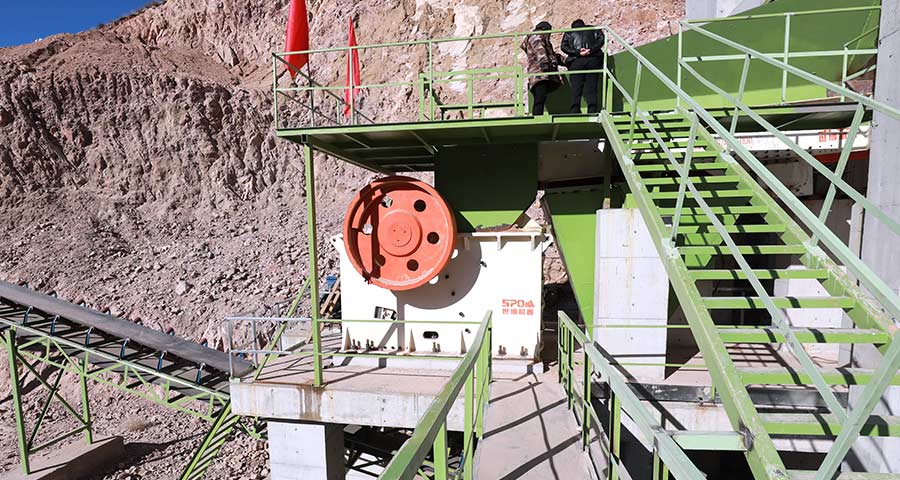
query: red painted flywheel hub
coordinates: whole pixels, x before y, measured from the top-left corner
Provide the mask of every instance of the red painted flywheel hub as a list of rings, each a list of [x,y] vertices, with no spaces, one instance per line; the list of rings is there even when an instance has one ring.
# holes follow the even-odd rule
[[[441,272],[451,258],[454,248],[456,228],[454,215],[445,201],[435,189],[426,183],[410,177],[392,176],[376,180],[361,190],[355,197],[348,208],[343,228],[344,245],[352,265],[368,282],[393,291],[411,290],[427,283]]]

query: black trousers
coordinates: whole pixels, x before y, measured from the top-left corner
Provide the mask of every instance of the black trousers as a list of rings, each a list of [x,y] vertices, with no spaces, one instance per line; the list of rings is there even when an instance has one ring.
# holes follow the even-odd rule
[[[570,113],[581,113],[581,100],[583,95],[588,107],[588,113],[598,113],[598,85],[600,77],[600,73],[585,73],[583,74],[575,73],[569,76],[571,88],[571,102]],[[595,57],[582,57],[574,60],[569,67],[570,71],[576,72],[579,70],[598,70],[602,68],[602,59]]]
[[[536,116],[543,115],[547,98],[549,94],[556,90],[559,86],[559,84],[550,80],[542,80],[532,86],[531,90],[533,97],[532,115]]]

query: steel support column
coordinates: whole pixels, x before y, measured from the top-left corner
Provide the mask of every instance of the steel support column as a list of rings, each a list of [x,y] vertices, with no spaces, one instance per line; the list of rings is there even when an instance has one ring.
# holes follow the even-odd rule
[[[5,336],[5,341],[7,350],[9,366],[9,372],[14,414],[15,418],[20,460],[23,473],[27,475],[30,473],[30,466],[25,428],[19,379],[17,358],[18,358],[15,329],[11,327],[6,329]]]
[[[303,153],[305,162],[305,173],[307,216],[307,233],[309,264],[309,269],[311,305],[311,323],[314,352],[313,362],[314,366],[314,378],[315,386],[319,387],[323,385],[321,336],[320,325],[319,290],[318,278],[316,213],[315,208],[314,150],[309,144],[305,144]]]

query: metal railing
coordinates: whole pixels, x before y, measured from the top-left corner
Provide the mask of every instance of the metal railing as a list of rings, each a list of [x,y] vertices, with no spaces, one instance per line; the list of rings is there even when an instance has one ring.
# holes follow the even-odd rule
[[[283,317],[226,317],[228,342],[229,362],[229,374],[232,379],[247,372],[234,372],[233,355],[236,354],[253,359],[254,368],[252,380],[256,380],[269,362],[275,357],[292,353],[296,345],[278,348],[285,332],[290,325],[300,325],[304,323],[311,323],[311,318],[294,317],[303,298],[310,290],[311,276],[304,281]],[[250,331],[252,338],[252,348],[235,348],[234,337],[236,329],[234,323],[250,323]],[[273,335],[264,348],[260,344],[260,329],[259,325],[264,322],[277,324]],[[258,360],[260,355],[264,356],[262,361]]]
[[[430,477],[436,480],[446,480],[450,478],[460,478],[467,480],[474,478],[474,453],[477,441],[482,438],[484,431],[484,417],[489,398],[489,385],[491,381],[491,354],[492,330],[491,313],[489,310],[481,323],[470,348],[445,385],[437,395],[417,425],[412,435],[396,453],[379,478],[387,480],[411,480],[419,474],[427,458],[431,453],[433,473]],[[463,447],[457,467],[451,472],[448,456],[448,446],[447,437],[449,412],[459,396],[463,391],[464,413],[463,424],[464,432]],[[429,477],[423,474],[422,478]]]
[[[874,381],[867,384],[855,408],[848,412],[839,403],[787,325],[782,310],[776,307],[730,235],[706,202],[688,175],[694,146],[690,144],[685,152],[683,163],[678,161],[645,111],[640,108],[639,80],[631,93],[615,81],[615,85],[632,107],[631,122],[626,145],[612,145],[630,163],[628,152],[634,141],[634,126],[639,120],[664,151],[664,156],[679,174],[679,198],[675,218],[679,216],[686,195],[696,202],[727,246],[727,250],[737,262],[742,273],[762,300],[773,321],[785,334],[786,340],[834,414],[843,422],[844,426],[817,474],[817,479],[831,478],[848,452],[874,407],[900,366],[900,341],[893,341],[882,351],[883,359],[873,375]],[[722,151],[721,159],[727,163],[744,163],[756,177],[747,179],[766,187],[809,232],[799,229],[789,232],[806,244],[811,262],[821,264],[839,264],[846,268],[890,317],[900,318],[900,297],[824,224],[830,209],[825,207],[817,216],[800,200],[715,117],[649,61],[612,31],[608,31],[608,36],[616,40],[638,63],[639,71],[648,71],[680,101],[679,109],[691,122],[690,142],[698,135],[712,144],[714,135],[725,142],[726,147],[734,154]],[[794,153],[830,182],[827,207],[838,190],[855,201],[865,210],[868,216],[881,222],[896,234],[900,234],[900,224],[841,179],[851,146],[844,147],[836,172],[832,172],[742,101],[701,75],[682,59],[678,63],[688,72],[790,148]],[[853,136],[858,129],[865,107],[900,121],[900,111],[795,67],[784,61],[751,49],[699,27],[685,24],[688,28],[739,51],[749,59],[762,62],[858,103],[851,128]],[[858,292],[856,300],[870,304],[867,296],[839,271],[830,272],[851,292]],[[894,337],[897,328],[889,318],[881,317],[870,320],[879,328]],[[607,111],[602,120],[612,129],[612,119]],[[738,379],[726,378],[730,385],[740,385]],[[673,255],[678,255],[670,238],[669,244]],[[773,205],[772,212],[781,211]],[[785,224],[791,223],[789,219],[783,218]],[[821,243],[827,252],[817,246]]]
[[[673,438],[659,423],[631,389],[621,372],[614,367],[608,359],[610,355],[589,338],[564,312],[560,311],[558,317],[559,382],[565,389],[568,408],[574,411],[581,424],[581,440],[583,448],[587,448],[591,442],[591,431],[596,430],[605,441],[600,444],[610,465],[609,478],[613,480],[621,478],[631,478],[622,462],[621,450],[622,413],[626,414],[634,423],[645,444],[650,445],[653,456],[653,479],[668,478],[668,471],[677,479],[704,479],[705,475],[696,467]],[[592,388],[594,373],[599,374],[600,380],[609,386],[608,406],[610,410],[607,423],[602,421],[593,405]],[[580,385],[577,378],[576,365],[580,354],[582,370]]]
[[[491,117],[525,118],[528,107],[528,79],[547,73],[527,73],[520,62],[524,55],[519,46],[522,39],[530,34],[562,34],[568,32],[601,30],[605,27],[585,27],[533,32],[524,32],[435,39],[307,50],[302,52],[285,52],[273,54],[273,86],[275,123],[276,129],[376,124],[421,121],[444,121],[447,113],[456,112],[470,120],[491,110]],[[392,98],[382,94],[381,100],[395,102],[406,98],[415,99],[416,104],[408,110],[416,113],[417,117],[399,118],[373,118],[363,115],[353,99],[348,103],[341,94],[348,88],[343,85],[325,85],[337,81],[335,77],[320,81],[314,79],[314,64],[332,65],[328,56],[348,54],[352,49],[361,53],[370,52],[375,62],[396,49],[403,49],[402,54],[409,57],[416,48],[424,50],[426,60],[420,71],[413,75],[414,79],[366,83],[355,87],[365,92],[383,92],[393,90],[397,94]],[[438,70],[444,63],[451,64],[456,55],[451,52],[442,54],[440,49],[463,43],[467,45],[466,50],[473,48],[470,44],[482,45],[488,42],[501,42],[500,51],[511,51],[510,64],[445,71]],[[308,55],[310,60],[304,71],[289,65],[285,57],[301,53]],[[286,68],[298,76],[291,86],[279,86],[279,68]],[[606,76],[609,72],[605,68],[592,70],[561,71],[556,74],[564,78],[571,75],[595,73]],[[307,119],[293,111],[283,112],[278,99],[283,99],[309,115]],[[296,123],[287,125],[284,121],[285,115],[297,116]],[[349,107],[350,114],[343,119],[340,111]],[[477,85],[483,85],[483,94],[477,94]],[[441,86],[461,88],[444,88],[437,92]]]
[[[522,39],[533,34],[555,35],[586,30],[612,31],[606,26],[435,39],[318,49],[273,54],[274,123],[277,129],[305,129],[326,127],[454,120],[483,118],[489,110],[493,118],[528,118],[528,88],[528,80],[547,73],[526,73],[520,61],[525,57],[519,46]],[[685,54],[684,32],[704,30],[698,23],[735,22],[766,19],[784,19],[784,42],[782,51],[765,54],[770,58],[781,59],[788,63],[793,59],[832,58],[842,57],[842,85],[874,70],[871,65],[851,73],[852,57],[875,55],[875,48],[855,48],[857,44],[877,32],[877,28],[869,29],[834,50],[792,51],[791,25],[797,25],[795,18],[813,19],[818,16],[880,10],[880,6],[867,6],[741,16],[680,22],[677,55],[677,86],[682,85],[684,63],[744,61],[746,71],[748,61],[745,55]],[[347,88],[339,78],[342,72],[332,71],[331,66],[340,64],[339,56],[348,55],[351,50],[368,55],[372,63],[378,63],[395,54],[408,58],[418,52],[425,57],[419,70],[406,79],[368,82],[356,87],[369,102],[410,102],[410,116],[393,118],[362,114],[353,93],[349,103],[342,94]],[[610,85],[619,80],[610,61],[609,48],[604,48],[603,67],[595,70],[559,71],[560,78],[591,73],[601,75],[601,93],[606,105],[613,105],[611,95],[617,91]],[[470,52],[489,43],[499,48],[490,49],[494,62],[481,68],[446,69],[461,54],[452,47],[462,45],[461,52]],[[288,64],[285,57],[305,53],[311,61],[301,70]],[[281,69],[288,69],[297,76],[290,86],[278,86]],[[789,72],[782,72],[781,103],[787,102]],[[742,73],[741,91],[747,87],[746,73]],[[498,52],[510,52],[507,63]],[[349,109],[349,116],[342,115],[344,107]],[[641,84],[638,71],[636,84]],[[287,103],[296,109],[284,108]]]
[[[751,57],[745,54],[723,55],[696,55],[690,56],[685,54],[684,31],[694,31],[708,37],[710,32],[700,25],[728,23],[736,23],[766,19],[783,19],[783,50],[779,52],[767,52],[764,56],[771,59],[781,59],[786,66],[794,59],[842,57],[842,86],[847,87],[849,82],[874,70],[874,65],[865,67],[856,72],[849,72],[851,56],[872,56],[878,53],[876,47],[865,49],[851,48],[851,45],[870,36],[878,31],[878,26],[868,29],[856,37],[844,43],[842,49],[825,51],[792,51],[791,38],[791,29],[795,18],[819,17],[857,12],[876,12],[881,10],[881,5],[851,7],[744,15],[710,19],[683,20],[679,22],[678,39],[678,52],[679,62],[677,70],[677,84],[680,89],[683,84],[683,68],[685,63],[697,63],[731,61],[743,61],[743,65],[738,98],[742,98],[746,84]],[[789,70],[783,70],[781,74],[781,104],[788,103],[788,88]],[[803,102],[810,98],[803,98]]]

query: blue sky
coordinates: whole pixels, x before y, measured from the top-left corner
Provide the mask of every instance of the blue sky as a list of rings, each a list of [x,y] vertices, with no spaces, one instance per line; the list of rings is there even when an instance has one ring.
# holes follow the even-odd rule
[[[151,0],[3,0],[0,10],[0,47],[24,44],[58,33],[73,33],[89,29],[131,13],[149,3]]]

